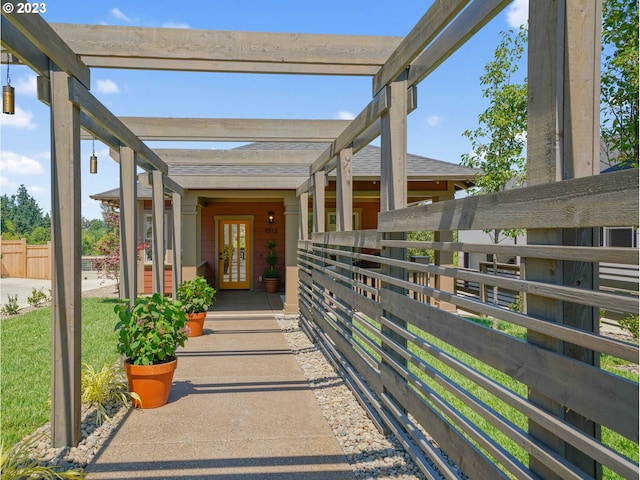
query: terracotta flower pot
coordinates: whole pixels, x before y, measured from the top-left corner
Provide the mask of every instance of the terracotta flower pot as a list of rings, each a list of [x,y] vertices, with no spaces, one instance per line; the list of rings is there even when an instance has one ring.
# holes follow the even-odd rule
[[[264,278],[265,290],[266,288],[267,293],[274,293],[278,292],[279,288],[280,279],[278,278]]]
[[[189,328],[189,337],[197,337],[202,335],[203,327],[206,316],[206,312],[200,312],[196,313],[187,314],[187,325]]]
[[[166,363],[145,366],[132,364],[129,359],[126,359],[124,365],[128,380],[129,390],[137,394],[140,398],[140,402],[134,399],[134,405],[139,408],[147,409],[156,408],[165,405],[168,401],[173,379],[174,372],[177,366],[177,359]]]

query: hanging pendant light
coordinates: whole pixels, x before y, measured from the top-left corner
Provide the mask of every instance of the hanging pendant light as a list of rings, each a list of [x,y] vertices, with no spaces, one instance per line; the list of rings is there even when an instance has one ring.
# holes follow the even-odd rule
[[[7,85],[3,86],[3,113],[13,115],[15,112],[15,93],[14,89],[10,84],[9,63],[7,63]]]
[[[96,174],[97,172],[97,157],[95,154],[95,136],[93,139],[93,145],[92,154],[90,157],[90,161],[89,170],[91,174]]]

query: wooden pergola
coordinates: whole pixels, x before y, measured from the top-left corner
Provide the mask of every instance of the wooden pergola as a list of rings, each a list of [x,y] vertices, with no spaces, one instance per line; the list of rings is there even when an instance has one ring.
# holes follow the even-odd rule
[[[3,61],[19,61],[37,72],[39,98],[51,107],[52,145],[52,240],[54,256],[53,315],[52,433],[54,446],[76,445],[80,435],[80,324],[81,320],[80,263],[80,138],[98,138],[110,147],[120,166],[122,264],[122,293],[132,299],[136,291],[136,167],[143,167],[153,188],[154,290],[162,291],[163,214],[165,194],[171,195],[174,209],[180,210],[183,191],[203,183],[186,184],[169,179],[167,162],[178,157],[183,164],[203,164],[202,150],[151,150],[143,141],[276,141],[331,142],[320,155],[262,151],[206,152],[207,162],[224,166],[255,162],[271,164],[289,159],[309,166],[309,179],[297,187],[300,217],[306,219],[310,194],[315,212],[324,211],[326,175],[336,169],[337,230],[353,230],[351,156],[376,138],[381,137],[380,216],[407,206],[407,115],[417,107],[416,86],[508,4],[509,0],[436,0],[406,37],[385,37],[206,31],[90,25],[48,24],[39,15],[2,15]],[[91,67],[206,72],[341,75],[363,75],[372,77],[372,99],[352,121],[318,120],[118,118],[89,92]],[[529,132],[528,183],[534,185],[598,174],[599,148],[600,1],[531,1],[529,20]],[[577,312],[532,296],[528,308],[543,318],[563,318],[566,325],[579,318],[576,328],[597,332],[597,310]],[[540,228],[531,229],[529,244],[593,246],[593,229]],[[575,278],[583,279],[588,263],[568,261],[561,280],[557,278],[550,260],[541,259],[527,263],[528,278],[570,285]],[[445,224],[433,225],[437,242],[450,242],[454,236]],[[235,188],[252,188],[256,179],[233,178]],[[314,215],[314,232],[325,232],[324,215]],[[439,265],[453,264],[453,251],[441,251]],[[176,214],[172,231],[178,247],[182,228]],[[174,276],[180,273],[180,248],[174,248]],[[559,442],[553,434],[535,424],[541,438]],[[598,428],[582,417],[570,420],[594,431]],[[402,234],[385,233],[384,242],[403,240]],[[532,458],[532,468],[545,473],[542,463]],[[535,342],[559,348],[541,335]],[[300,228],[299,238],[306,239],[306,228]],[[278,177],[265,177],[277,185]],[[584,348],[577,355],[589,355]]]

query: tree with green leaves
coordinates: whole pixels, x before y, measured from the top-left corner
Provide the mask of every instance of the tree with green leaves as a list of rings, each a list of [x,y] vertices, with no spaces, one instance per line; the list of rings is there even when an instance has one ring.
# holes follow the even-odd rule
[[[527,86],[526,78],[520,83],[513,80],[527,43],[527,30],[522,26],[519,31],[501,32],[501,40],[494,53],[494,59],[485,66],[485,73],[480,78],[480,82],[483,87],[483,97],[489,99],[489,107],[478,117],[479,127],[474,130],[466,130],[463,134],[471,141],[472,153],[463,155],[461,164],[468,167],[481,169],[482,173],[476,176],[475,181],[476,186],[472,194],[499,192],[523,184],[526,174]],[[495,244],[500,243],[500,232],[509,237],[515,237],[521,233],[519,230],[508,230],[494,229],[486,231]],[[497,276],[497,256],[493,255],[493,273]],[[497,304],[498,288],[493,287],[493,301]],[[495,318],[493,327],[497,329],[498,323]]]
[[[474,130],[467,130],[462,134],[471,141],[472,153],[463,155],[461,164],[468,167],[481,169],[482,173],[476,176],[475,181],[476,186],[471,194],[499,192],[523,184],[526,174],[527,86],[527,81],[517,82],[513,80],[527,43],[527,30],[522,26],[519,31],[501,32],[501,40],[495,51],[494,59],[485,66],[485,74],[480,77],[483,97],[489,99],[489,107],[478,117],[479,127]],[[500,230],[489,232],[495,244],[500,241]],[[515,237],[520,232],[513,230],[503,231],[508,236]]]
[[[638,112],[639,98],[638,65],[639,37],[638,0],[603,0],[602,43],[603,63],[601,71],[601,111],[602,115],[601,134],[604,148],[610,163],[620,163],[626,166],[638,167],[640,133]]]

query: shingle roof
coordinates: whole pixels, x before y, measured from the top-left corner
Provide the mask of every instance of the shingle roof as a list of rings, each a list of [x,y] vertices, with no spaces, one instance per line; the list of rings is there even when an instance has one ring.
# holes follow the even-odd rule
[[[291,177],[304,177],[308,175],[309,169],[306,165],[183,165],[169,164],[169,175],[220,176],[226,175],[259,177],[265,175]],[[470,183],[480,170],[464,167],[456,164],[407,153],[407,176],[415,180],[422,179],[439,179],[458,180]],[[353,158],[352,173],[355,178],[368,179],[380,177],[380,168],[381,148],[369,145],[357,152]],[[319,154],[328,147],[328,143],[272,142],[255,142],[236,148],[240,150],[290,150],[315,151]],[[90,196],[92,198],[102,200],[119,200],[119,188]],[[152,194],[151,188],[138,184],[137,198],[150,198]],[[335,171],[330,175],[335,176]]]
[[[407,176],[412,177],[444,177],[465,180],[472,180],[480,171],[478,170],[443,161],[407,153]],[[380,177],[380,165],[381,151],[380,147],[369,145],[357,152],[353,158],[352,173],[354,177]],[[246,150],[293,150],[318,151],[319,154],[330,145],[326,143],[267,142],[256,142],[236,148]]]

